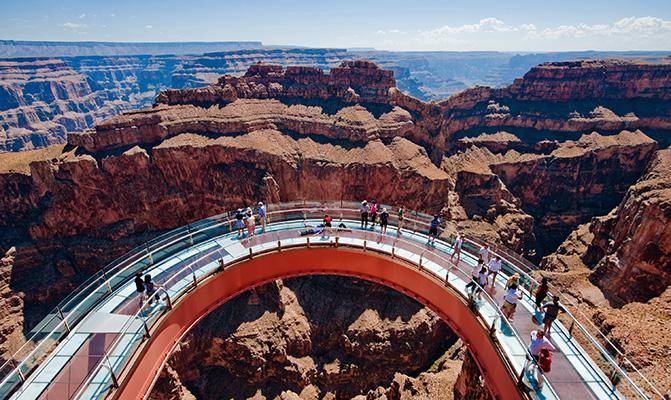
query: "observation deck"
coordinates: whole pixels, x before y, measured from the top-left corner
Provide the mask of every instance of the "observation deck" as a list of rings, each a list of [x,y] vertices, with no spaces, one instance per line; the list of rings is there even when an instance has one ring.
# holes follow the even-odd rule
[[[486,385],[496,398],[579,399],[661,398],[661,394],[624,357],[606,350],[611,344],[569,304],[563,303],[568,312],[553,324],[550,338],[558,351],[553,358],[552,371],[545,376],[545,383],[540,389],[528,367],[532,362],[528,348],[531,332],[543,328],[533,320],[542,321],[542,315],[535,311],[533,294],[538,284],[530,274],[533,264],[506,248],[492,245],[491,256],[502,256],[503,266],[494,285],[475,299],[466,289],[482,240],[466,237],[458,264],[453,263],[453,238],[440,238],[428,246],[429,215],[407,210],[401,235],[396,235],[396,209],[388,205],[390,225],[386,234],[360,228],[358,202],[304,202],[268,205],[268,223],[264,233],[259,225],[251,237],[238,236],[235,229],[235,214],[227,213],[205,219],[164,234],[114,261],[79,287],[36,327],[24,345],[0,370],[0,397],[15,399],[137,399],[146,397],[176,344],[202,318],[229,299],[247,290],[279,278],[319,274],[353,276],[383,284],[405,293],[436,312],[463,340],[479,365]],[[500,311],[506,280],[514,273],[519,273],[523,299],[519,302],[513,321],[508,321]],[[151,275],[158,288],[151,301],[141,301],[135,289],[134,278],[137,272]],[[333,217],[333,228],[329,234],[318,233],[324,213]]]

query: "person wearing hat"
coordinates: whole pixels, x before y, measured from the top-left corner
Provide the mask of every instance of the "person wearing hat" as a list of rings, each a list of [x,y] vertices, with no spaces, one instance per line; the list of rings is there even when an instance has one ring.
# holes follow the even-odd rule
[[[265,234],[266,228],[266,221],[267,217],[266,208],[263,202],[258,202],[258,218],[262,226],[262,232],[264,232]]]
[[[360,210],[361,218],[361,229],[367,229],[368,225],[368,217],[370,209],[370,208],[366,200],[363,200],[361,204]]]
[[[386,234],[387,227],[388,223],[389,214],[387,208],[382,208],[382,212],[380,214],[380,224],[381,232],[382,234]]]

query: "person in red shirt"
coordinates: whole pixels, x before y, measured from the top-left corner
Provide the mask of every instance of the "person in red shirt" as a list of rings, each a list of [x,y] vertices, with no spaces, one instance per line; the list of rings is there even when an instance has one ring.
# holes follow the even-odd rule
[[[322,237],[326,237],[326,233],[328,230],[328,236],[330,236],[332,232],[332,217],[331,217],[327,214],[326,213],[323,220],[324,228],[322,231]]]

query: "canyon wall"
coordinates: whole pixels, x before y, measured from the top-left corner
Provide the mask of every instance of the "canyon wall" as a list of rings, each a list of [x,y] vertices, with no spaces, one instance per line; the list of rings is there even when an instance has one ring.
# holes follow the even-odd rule
[[[342,399],[355,397],[376,399],[379,392],[394,399],[395,383],[408,375],[429,374],[433,365],[456,353],[448,366],[439,369],[453,378],[444,382],[445,392],[430,388],[427,397],[451,398],[451,387],[461,369],[461,360],[464,352],[458,338],[437,316],[409,298],[383,286],[350,278],[317,276],[290,279],[265,285],[235,298],[204,319],[182,342],[169,361],[170,373],[164,372],[152,394],[152,399],[179,398],[174,394],[187,391],[198,399],[265,397],[269,398]],[[480,374],[476,366],[475,374],[469,377],[476,382]]]
[[[149,106],[161,89],[199,87],[215,83],[222,74],[243,75],[249,66],[259,61],[286,66],[313,66],[328,70],[346,60],[365,57],[394,72],[399,90],[422,100],[439,100],[476,85],[499,87],[510,83],[536,64],[546,61],[587,58],[612,58],[661,61],[666,54],[657,52],[575,52],[521,55],[493,52],[426,52],[348,51],[341,49],[271,48],[256,42],[188,43],[57,43],[0,41],[0,57],[13,57],[0,59],[0,152],[32,149],[65,142],[65,133],[84,130],[112,115]],[[537,87],[526,87],[542,98],[542,80]],[[570,129],[579,129],[590,122],[576,120]],[[629,79],[630,67],[625,64],[622,79]],[[555,81],[560,82],[571,77],[557,75]],[[634,72],[631,80],[643,81]],[[35,87],[41,85],[42,89],[36,94]],[[578,92],[584,88],[574,84]]]
[[[67,134],[67,144],[33,151],[18,159],[12,153],[1,155],[0,186],[7,195],[0,198],[0,249],[4,254],[1,290],[7,293],[12,309],[23,309],[23,316],[7,315],[2,325],[6,344],[30,330],[40,316],[85,277],[128,248],[167,229],[260,200],[271,202],[310,199],[371,199],[443,215],[448,224],[447,235],[456,229],[505,244],[536,259],[553,252],[562,241],[578,241],[585,250],[584,286],[617,307],[632,300],[652,300],[663,291],[663,283],[650,290],[647,285],[665,272],[666,254],[651,237],[665,233],[661,225],[649,222],[664,214],[665,199],[641,202],[664,175],[665,151],[657,151],[669,134],[669,86],[671,71],[668,65],[609,62],[554,63],[539,66],[508,88],[474,88],[439,103],[426,103],[398,91],[393,73],[367,61],[348,61],[324,71],[317,68],[256,64],[241,76],[226,75],[208,87],[161,91],[152,108],[130,112],[109,119],[84,132]],[[424,382],[397,377],[377,394],[400,393],[400,383],[422,386],[432,378],[426,375]],[[560,260],[564,248],[578,254],[577,245],[564,242],[548,259]],[[595,218],[592,242],[575,233]],[[543,262],[558,283],[570,275],[560,275],[561,266]],[[619,212],[603,218],[615,206]],[[179,377],[176,367],[167,372]],[[640,223],[627,222],[632,215]],[[544,90],[546,80],[553,90]]]

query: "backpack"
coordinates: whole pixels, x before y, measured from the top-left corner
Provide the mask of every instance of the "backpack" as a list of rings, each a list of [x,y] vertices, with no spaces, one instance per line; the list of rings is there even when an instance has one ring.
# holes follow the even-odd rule
[[[547,349],[542,349],[539,355],[538,363],[541,369],[544,373],[548,373],[551,371],[552,357],[552,352]]]

